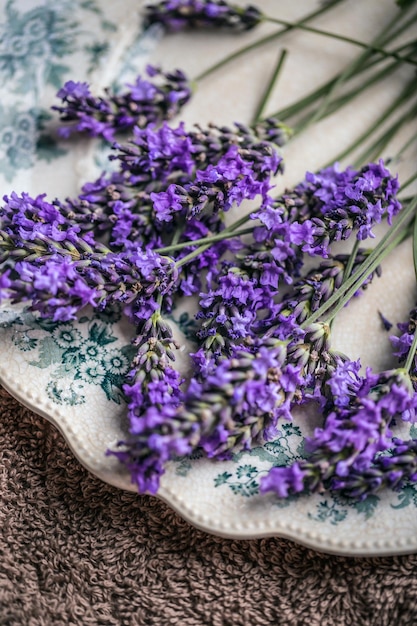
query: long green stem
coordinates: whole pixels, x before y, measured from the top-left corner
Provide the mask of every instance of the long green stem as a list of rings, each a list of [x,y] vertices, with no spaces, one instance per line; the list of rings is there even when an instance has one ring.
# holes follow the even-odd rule
[[[417,130],[416,132],[409,137],[409,138],[397,153],[395,157],[395,161],[399,161],[400,160],[402,156],[413,143],[417,142]]]
[[[343,107],[370,88],[374,85],[387,78],[395,71],[399,68],[401,62],[395,61],[387,66],[376,72],[366,80],[365,84],[361,86],[360,91],[356,86],[347,92],[337,98],[333,99],[320,119],[320,120],[334,113]],[[309,114],[300,120],[299,125],[303,126],[306,122],[311,114],[311,111]],[[297,126],[294,131],[294,134],[297,134]]]
[[[379,265],[386,249],[395,241],[395,245],[398,245],[397,238],[403,239],[406,230],[405,225],[415,213],[417,202],[417,195],[405,210],[403,210],[398,220],[385,235],[374,249],[367,259],[362,265],[360,271],[356,272],[340,286],[336,292],[303,323],[302,328],[304,328],[317,320],[340,300],[347,292],[350,294],[348,300],[359,289],[365,280]]]
[[[414,220],[413,231],[413,260],[414,268],[416,279],[417,281],[417,219]]]
[[[346,281],[350,276],[352,272],[360,245],[360,240],[356,239],[352,250],[349,256],[348,262],[347,262],[344,273],[343,277],[343,281]]]
[[[357,40],[353,38],[308,26],[302,23],[294,23],[278,18],[268,17],[264,18],[270,22],[284,25],[288,27],[296,28],[302,30],[315,34],[331,38],[342,42],[346,42],[362,48],[368,51],[377,53],[386,58],[393,58],[399,61],[417,66],[417,61],[407,57],[404,57],[395,52],[392,52],[375,44],[370,44]]]
[[[178,251],[185,248],[196,245],[202,245],[215,243],[226,239],[243,235],[252,233],[254,228],[248,228],[237,232],[225,230],[218,234],[194,240],[189,240],[185,242],[177,243],[165,247],[159,248],[153,251],[160,254],[167,254]]]
[[[282,69],[287,54],[287,50],[283,49],[280,54],[270,80],[257,108],[253,117],[253,124],[257,123],[261,118],[266,105],[268,101]]]
[[[417,180],[417,172],[414,174],[402,184],[401,189],[401,191],[405,189],[406,187],[410,186],[413,182]]]
[[[295,28],[295,23],[294,26],[287,26],[246,46],[241,48],[212,66],[205,70],[196,77],[195,81],[200,81],[239,57],[252,51],[257,48],[276,40]],[[296,24],[303,24],[321,15],[344,0],[332,0],[331,2],[327,3],[317,10],[307,15]]]
[[[413,341],[408,353],[407,359],[404,365],[404,368],[408,374],[410,370],[412,366],[413,366],[417,348],[417,330],[414,335]]]
[[[416,81],[411,81],[396,99],[390,104],[370,127],[369,127],[355,140],[345,149],[336,156],[331,159],[324,167],[328,166],[336,161],[340,161],[356,149],[378,129],[403,103],[407,101],[415,88],[413,83]]]
[[[290,119],[292,117],[301,111],[306,109],[310,104],[314,104],[331,89],[338,79],[339,75],[337,75],[294,103],[275,112],[269,117],[275,117],[283,121]],[[355,75],[350,78],[352,78],[382,62],[382,57],[377,59],[371,59],[359,67]],[[416,44],[414,41],[402,45],[394,50],[398,53],[407,50],[411,47],[413,52]],[[394,62],[396,67],[397,62]]]
[[[365,281],[377,268],[383,260],[385,258],[404,240],[406,235],[408,232],[408,228],[406,227],[398,234],[396,238],[379,251],[379,254],[375,257],[373,261],[365,271],[363,269],[363,265],[352,277],[358,279],[344,294],[340,299],[325,321],[325,323],[330,324],[339,312],[351,299]]]
[[[364,163],[372,161],[378,157],[393,138],[399,131],[404,124],[413,119],[414,119],[417,112],[417,103],[414,103],[412,107],[398,120],[393,124],[379,137],[373,142],[371,146],[361,153],[358,158],[354,161],[353,166],[356,167]]]
[[[339,76],[328,92],[317,110],[303,126],[298,129],[298,132],[300,132],[321,118],[328,107],[337,89],[343,85],[351,76],[355,75],[362,65],[374,54],[370,47],[351,63],[347,67]],[[378,46],[383,45],[394,25],[403,17],[404,11],[396,16],[371,43],[370,46]]]

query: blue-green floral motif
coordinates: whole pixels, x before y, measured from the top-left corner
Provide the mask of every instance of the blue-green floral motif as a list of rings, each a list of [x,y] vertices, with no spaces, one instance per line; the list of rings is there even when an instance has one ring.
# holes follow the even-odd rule
[[[303,436],[300,428],[292,423],[285,423],[280,428],[280,432],[276,439],[261,446],[257,446],[248,452],[243,452],[233,455],[233,462],[238,463],[243,460],[247,460],[248,456],[255,458],[257,457],[260,461],[268,462],[269,467],[265,469],[248,463],[239,464],[234,473],[224,472],[216,476],[214,480],[214,486],[219,487],[226,484],[234,494],[246,497],[250,497],[259,493],[259,486],[260,478],[268,473],[270,467],[277,466],[288,466],[293,460],[302,458],[303,444]],[[288,500],[278,502],[279,506],[287,506]]]
[[[313,520],[323,522],[330,521],[331,525],[336,525],[346,519],[348,512],[346,509],[339,508],[338,504],[334,501],[322,500],[317,506],[317,513],[315,516],[308,512],[308,517]]]
[[[85,315],[78,321],[80,326],[76,329],[72,323],[64,323],[36,317],[28,309],[17,315],[7,317],[3,310],[0,316],[0,328],[13,328],[12,342],[20,351],[36,351],[36,356],[28,362],[31,366],[42,369],[53,366],[46,389],[47,396],[57,404],[77,405],[85,402],[85,385],[95,385],[104,392],[108,400],[120,404],[123,400],[122,388],[135,349],[130,345],[115,348],[112,344],[118,339],[113,333],[111,327],[114,322],[109,320],[103,321],[92,315]],[[119,320],[119,312],[114,312],[114,319]],[[78,329],[85,325],[85,333]]]
[[[100,26],[102,30],[106,31],[113,32],[117,30],[117,25],[110,21],[106,19],[105,15],[101,7],[93,0],[80,0],[79,4],[80,8],[93,13],[97,15],[100,19]]]
[[[349,510],[355,510],[358,514],[363,515],[366,520],[373,516],[380,501],[378,496],[373,495],[362,501],[357,501],[337,496],[329,496],[326,500],[322,500],[317,506],[315,515],[309,513],[308,517],[313,520],[322,522],[329,521],[332,525],[336,525],[340,522],[344,521],[348,515]]]
[[[195,452],[187,456],[180,456],[173,459],[175,463],[175,472],[177,476],[186,477],[192,469],[192,465],[193,461],[203,458],[203,452],[200,450],[196,450]]]
[[[237,464],[234,472],[229,469],[218,474],[213,481],[216,488],[226,486],[236,495],[248,498],[259,493],[259,484],[261,477],[267,474],[273,466],[288,466],[295,461],[305,458],[304,445],[305,441],[301,429],[293,423],[284,423],[280,428],[280,433],[276,439],[261,446],[253,448],[250,452],[242,452],[233,456],[233,461]],[[350,511],[354,511],[366,519],[371,518],[376,512],[381,499],[377,496],[373,495],[362,501],[357,501],[332,494],[326,494],[326,498],[321,500],[317,505],[315,513],[308,512],[308,518],[317,522],[330,522],[333,526],[341,523],[347,518]],[[407,485],[397,494],[398,504],[391,504],[392,508],[397,509],[412,505],[417,506],[417,485]],[[277,498],[274,504],[279,507],[286,507],[303,495],[302,494],[283,499]],[[262,462],[267,462],[268,467],[253,465],[246,462],[250,457],[257,458]],[[410,435],[415,437],[417,433],[417,426],[411,425]]]
[[[40,80],[58,89],[62,84],[64,76],[70,68],[60,60],[74,51],[74,43],[78,29],[78,23],[71,19],[70,5],[66,3],[47,2],[43,5],[25,12],[20,12],[16,9],[14,0],[9,0],[6,5],[5,20],[0,26],[0,83],[8,85],[8,89],[15,93],[22,93],[37,92]]]
[[[58,145],[55,139],[46,131],[45,126],[51,116],[47,111],[32,108],[24,110],[18,106],[4,107],[0,106],[0,170],[8,181],[12,180],[19,169],[29,169],[34,165],[36,158],[50,162],[60,156],[68,152]]]

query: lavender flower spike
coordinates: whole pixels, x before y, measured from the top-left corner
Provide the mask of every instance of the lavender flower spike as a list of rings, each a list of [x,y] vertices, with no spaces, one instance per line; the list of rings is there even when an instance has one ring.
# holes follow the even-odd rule
[[[253,5],[242,7],[223,0],[163,0],[157,3],[146,5],[145,9],[144,26],[147,27],[155,23],[161,24],[169,31],[178,31],[188,28],[221,28],[236,31],[244,31],[252,29],[262,21],[263,17],[262,13]]]
[[[280,417],[291,419],[290,408],[302,382],[299,369],[286,364],[286,343],[275,340],[264,341],[258,340],[249,347],[237,346],[231,359],[225,359],[200,383],[193,381],[184,397],[184,414],[191,421],[196,420],[200,425],[201,433],[199,445],[209,457],[229,458],[232,453],[251,448],[252,443],[275,436],[277,432],[277,422]]]
[[[97,97],[92,95],[87,83],[68,81],[58,92],[56,96],[62,100],[62,106],[53,106],[52,109],[58,111],[61,116],[61,121],[71,124],[59,129],[60,135],[67,137],[74,132],[83,132],[94,137],[100,136],[110,142],[114,140],[115,133],[128,131],[135,126],[142,128],[174,118],[191,97],[191,88],[184,73],[180,70],[165,73],[160,69],[149,65],[146,71],[152,82],[138,75],[134,84],[126,85],[128,90],[122,93],[114,93],[107,89],[104,97]]]
[[[359,484],[357,476],[371,474],[375,456],[390,449],[392,442],[389,426],[393,418],[415,421],[417,402],[410,378],[404,370],[394,370],[375,375],[368,371],[362,380],[354,368],[346,368],[344,363],[343,368],[344,372],[338,371],[331,390],[337,395],[340,388],[344,399],[342,403],[335,394],[335,402],[326,419],[323,428],[316,429],[314,437],[307,441],[307,450],[311,455],[306,459],[295,463],[290,467],[274,467],[262,481],[260,487],[262,492],[274,491],[280,497],[302,492],[322,491],[331,489],[358,495],[363,499],[375,490],[375,484],[371,481]],[[353,386],[356,393],[345,407],[346,391],[352,393]],[[347,378],[343,383],[343,375]]]

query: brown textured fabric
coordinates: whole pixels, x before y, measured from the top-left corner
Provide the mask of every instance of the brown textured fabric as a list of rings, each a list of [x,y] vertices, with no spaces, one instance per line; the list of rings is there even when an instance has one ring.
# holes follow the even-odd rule
[[[219,626],[307,625],[312,626],[417,625],[417,555],[385,558],[357,559],[323,555],[281,539],[234,541],[216,538],[191,527],[157,499],[126,493],[104,484],[85,471],[73,457],[61,436],[49,423],[23,408],[2,389],[0,395],[0,473],[1,477],[0,544],[0,626],[100,625]]]

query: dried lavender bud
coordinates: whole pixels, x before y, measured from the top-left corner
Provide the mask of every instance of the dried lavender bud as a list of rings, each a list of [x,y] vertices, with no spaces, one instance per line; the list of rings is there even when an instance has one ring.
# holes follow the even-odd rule
[[[334,492],[340,492],[342,496],[362,500],[378,493],[384,488],[390,488],[394,490],[399,490],[407,485],[407,482],[417,482],[417,441],[413,439],[406,441],[394,437],[388,453],[380,455],[376,455],[371,466],[365,470],[357,471],[350,471],[346,477],[336,477],[331,479],[329,489]]]
[[[145,5],[144,28],[156,23],[162,24],[169,31],[178,31],[187,28],[221,28],[236,31],[243,31],[252,29],[262,21],[263,17],[261,12],[254,6],[241,7],[223,0],[163,0],[154,4]]]

